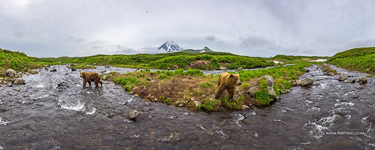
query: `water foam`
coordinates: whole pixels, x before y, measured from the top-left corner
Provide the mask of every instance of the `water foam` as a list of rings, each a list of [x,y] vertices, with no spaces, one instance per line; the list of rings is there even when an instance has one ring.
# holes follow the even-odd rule
[[[0,117],[0,125],[6,125],[11,122],[7,121]]]
[[[79,101],[78,100],[76,104],[74,103],[70,103],[65,101],[59,100],[58,106],[59,104],[61,107],[62,108],[70,110],[79,111],[85,111],[85,107],[84,104],[86,103],[82,103]]]
[[[245,119],[245,117],[241,114],[236,114],[234,115],[238,117],[235,121],[235,122],[239,127],[243,127],[242,126],[239,122]]]
[[[96,108],[92,108],[92,110],[87,112],[85,113],[89,115],[96,113],[94,112],[96,112]]]

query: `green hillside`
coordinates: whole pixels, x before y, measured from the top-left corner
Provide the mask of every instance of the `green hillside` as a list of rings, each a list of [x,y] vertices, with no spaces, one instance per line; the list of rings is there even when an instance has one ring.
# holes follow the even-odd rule
[[[19,71],[30,68],[36,68],[37,66],[38,65],[34,64],[26,54],[19,52],[9,51],[11,50],[0,49],[0,76],[4,74],[7,69],[15,69],[13,70]]]
[[[204,52],[206,53],[207,52],[214,52],[212,50],[207,47],[204,47],[203,49],[199,50],[189,49],[187,49],[179,52],[193,53],[201,53],[204,48]]]
[[[235,55],[230,53],[220,52],[191,53],[186,52],[177,52],[173,53],[149,54],[121,55],[99,55],[84,57],[70,57],[48,58],[36,58],[34,57],[30,58],[33,62],[40,65],[51,64],[56,65],[61,64],[74,63],[92,65],[108,65],[120,67],[139,68],[145,68],[166,69],[170,68],[189,69],[219,69],[221,66],[230,69],[236,69],[240,67],[245,68],[264,67],[274,65],[274,62],[267,62],[265,58],[260,58],[244,56]],[[77,68],[83,68],[86,66],[81,66]]]
[[[344,68],[348,70],[355,70],[367,73],[375,74],[375,64],[374,66],[375,60],[375,47],[366,47],[364,48],[358,48],[352,49],[335,54],[333,57],[328,60],[328,62],[342,68]]]

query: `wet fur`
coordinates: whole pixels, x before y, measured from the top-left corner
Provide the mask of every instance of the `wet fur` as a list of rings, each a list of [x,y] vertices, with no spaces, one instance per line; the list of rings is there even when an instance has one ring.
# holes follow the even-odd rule
[[[86,83],[90,84],[88,85],[91,86],[91,82],[95,82],[94,83],[97,88],[99,83],[100,83],[102,87],[102,81],[100,81],[100,75],[98,73],[94,72],[87,72],[81,71],[80,73],[80,77],[84,78],[83,79],[83,87],[87,86],[86,85]]]
[[[229,98],[230,100],[234,98],[233,97],[235,90],[235,86],[237,85],[241,85],[240,78],[239,74],[230,74],[227,72],[223,72],[219,77],[218,82],[217,89],[215,93],[215,99],[219,99],[223,91],[226,90],[228,91]]]

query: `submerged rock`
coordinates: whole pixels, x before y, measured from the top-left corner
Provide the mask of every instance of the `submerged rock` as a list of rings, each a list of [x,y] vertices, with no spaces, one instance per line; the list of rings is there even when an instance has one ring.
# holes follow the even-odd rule
[[[340,73],[339,75],[339,79],[337,80],[342,81],[343,81],[347,79],[347,77],[344,73]]]
[[[360,76],[359,81],[360,84],[366,84],[367,82],[367,78],[364,76]]]
[[[69,87],[67,83],[66,82],[62,82],[58,84],[58,87]]]
[[[12,69],[8,69],[5,74],[7,77],[11,78],[15,77],[17,73],[16,72],[16,71]]]
[[[136,110],[131,110],[129,114],[129,118],[133,120],[137,119],[136,118],[139,114],[140,113]]]
[[[301,86],[305,86],[312,85],[313,84],[313,80],[309,78],[304,78],[306,79],[301,80]]]
[[[25,80],[23,79],[16,78],[13,82],[13,84],[17,85],[21,85],[25,84]]]
[[[52,72],[56,72],[58,70],[55,68],[53,68],[49,71]]]

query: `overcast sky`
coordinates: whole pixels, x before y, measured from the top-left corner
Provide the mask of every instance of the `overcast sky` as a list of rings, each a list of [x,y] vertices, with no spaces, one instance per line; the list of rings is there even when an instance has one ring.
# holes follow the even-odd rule
[[[375,0],[370,0],[0,0],[0,48],[23,52],[30,56],[40,57],[85,56],[100,54],[114,54],[118,53],[129,54],[152,52],[166,41],[173,41],[184,48],[201,49],[206,46],[215,51],[223,51],[243,55],[269,57],[279,54],[298,55],[331,56],[338,52],[357,47],[364,47],[375,46]]]

